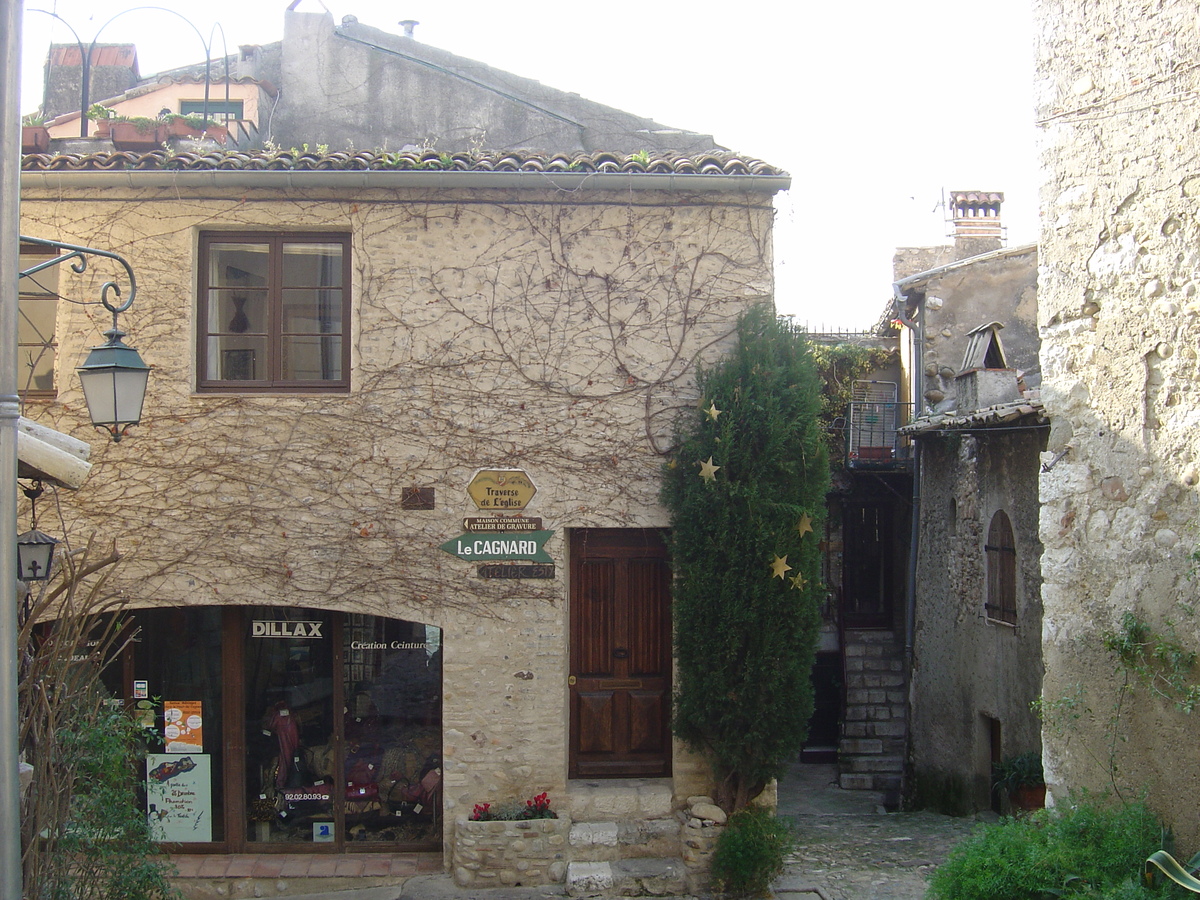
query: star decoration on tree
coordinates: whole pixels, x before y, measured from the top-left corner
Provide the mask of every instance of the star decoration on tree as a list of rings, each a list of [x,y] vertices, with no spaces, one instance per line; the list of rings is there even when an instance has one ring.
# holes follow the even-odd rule
[[[796,572],[798,573],[789,580],[794,589],[803,590],[807,586],[807,582],[802,573]]]
[[[812,521],[809,515],[806,513],[802,515],[797,527],[801,539],[808,533],[813,533]]]
[[[721,467],[714,465],[711,454],[707,461],[698,463],[700,470],[699,476],[707,482],[714,482],[716,473]]]
[[[771,564],[772,573],[772,577],[777,577],[781,579],[785,579],[785,573],[793,568],[787,564],[787,556],[779,557],[777,554]]]
[[[704,412],[711,417],[711,419],[715,422],[723,411],[718,409],[715,405],[715,401],[710,403],[710,407]]]

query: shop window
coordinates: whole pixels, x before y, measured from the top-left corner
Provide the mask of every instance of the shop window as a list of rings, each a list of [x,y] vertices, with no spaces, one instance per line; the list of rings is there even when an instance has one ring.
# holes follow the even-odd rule
[[[110,685],[116,694],[127,698],[156,734],[146,764],[146,807],[155,839],[192,851],[295,850],[432,850],[441,847],[441,631],[433,626],[367,615],[284,607],[196,608],[135,610],[138,635],[125,665],[111,669],[121,684]]]
[[[23,397],[55,397],[56,320],[58,299],[58,266],[51,267],[19,280],[18,363],[18,390]],[[30,244],[21,244],[19,266],[22,271],[46,261],[56,255],[55,250]]]
[[[1016,548],[1010,521],[1006,513],[1001,510],[996,512],[991,521],[986,545],[987,595],[985,606],[986,616],[993,620],[1015,625],[1017,620],[1016,607]]]
[[[350,256],[349,237],[343,234],[229,233],[207,232],[200,237],[198,383],[200,391],[346,391],[349,386],[349,312]]]

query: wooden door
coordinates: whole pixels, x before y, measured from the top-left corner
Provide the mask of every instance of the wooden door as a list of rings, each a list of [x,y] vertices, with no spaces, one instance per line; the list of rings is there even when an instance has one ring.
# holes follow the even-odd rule
[[[571,534],[571,597],[570,698],[571,720],[570,777],[654,777],[670,775],[671,746],[669,722],[671,699],[671,654],[670,569],[661,532],[650,529],[578,529]]]

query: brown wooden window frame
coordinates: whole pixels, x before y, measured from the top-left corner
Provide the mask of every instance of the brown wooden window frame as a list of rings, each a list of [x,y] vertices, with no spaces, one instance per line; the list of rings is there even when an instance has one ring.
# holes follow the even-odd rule
[[[205,231],[200,234],[197,281],[198,293],[196,336],[197,390],[203,392],[246,393],[344,393],[350,390],[351,290],[351,235],[343,232],[285,232]],[[288,244],[341,244],[341,285],[285,286],[317,290],[338,289],[341,293],[339,377],[326,379],[285,378],[283,374],[284,249]],[[265,341],[265,359],[253,363],[256,376],[261,364],[263,376],[246,379],[209,377],[209,339],[227,333],[209,329],[209,313],[214,291],[225,289],[210,284],[210,257],[213,244],[240,244],[266,246],[268,255],[268,275],[264,284],[256,287],[266,297],[266,320],[263,333]]]
[[[985,603],[985,612],[988,619],[1015,626],[1017,622],[1016,595],[1016,551],[1014,534],[1009,517],[1003,510],[997,510],[992,517],[985,546],[987,585],[987,597]]]
[[[58,307],[58,274],[55,266],[19,280],[18,371],[18,395],[25,399],[51,399],[57,396],[58,381],[56,359],[57,353],[56,322]],[[21,244],[19,269],[24,269],[57,256],[57,251],[40,245]],[[28,308],[31,303],[54,303],[51,331],[49,335],[41,334]],[[47,388],[31,387],[31,379],[39,364],[48,352],[50,359],[51,386]],[[29,331],[36,333],[37,339],[30,339]]]

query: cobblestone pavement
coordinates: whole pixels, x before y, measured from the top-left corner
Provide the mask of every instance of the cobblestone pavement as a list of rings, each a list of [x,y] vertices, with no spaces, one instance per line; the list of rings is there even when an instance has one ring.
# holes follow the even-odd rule
[[[780,785],[779,812],[795,822],[799,837],[798,850],[788,859],[786,875],[774,885],[779,900],[922,900],[928,876],[934,867],[944,861],[951,847],[973,830],[979,820],[954,818],[931,813],[886,813],[880,805],[880,796],[868,792],[844,791],[837,787],[835,766],[796,765]]]

